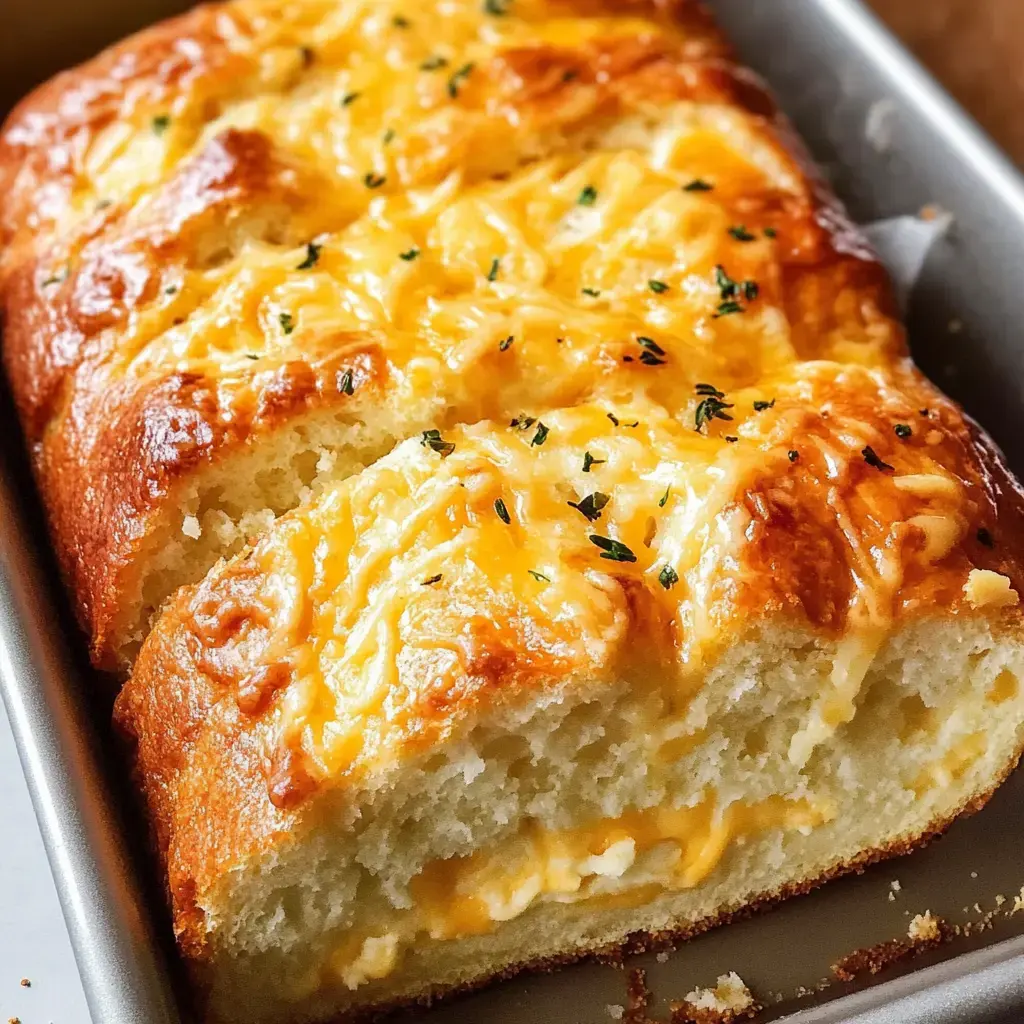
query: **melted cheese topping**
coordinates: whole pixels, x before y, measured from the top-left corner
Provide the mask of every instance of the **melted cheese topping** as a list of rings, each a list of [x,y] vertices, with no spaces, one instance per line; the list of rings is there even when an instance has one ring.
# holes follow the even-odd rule
[[[876,308],[876,290],[859,282],[861,258],[835,252],[802,170],[764,123],[736,100],[743,92],[718,65],[699,62],[720,47],[700,18],[675,23],[651,9],[581,13],[555,3],[517,2],[504,17],[491,16],[477,0],[447,0],[408,10],[396,0],[361,2],[243,0],[227,6],[216,24],[222,39],[208,59],[243,61],[234,80],[198,70],[166,111],[140,102],[90,137],[73,203],[46,269],[71,269],[69,281],[46,286],[48,300],[69,299],[74,317],[104,339],[89,356],[89,388],[103,394],[114,380],[159,381],[184,372],[216,380],[222,418],[241,418],[277,369],[294,365],[343,367],[368,347],[384,360],[391,407],[428,396],[461,421],[510,415],[526,399],[558,407],[598,392],[645,394],[678,408],[701,379],[732,388],[814,354],[879,364],[901,346],[898,328]],[[80,252],[74,225],[95,202],[119,203],[109,222],[87,225],[90,241]],[[647,338],[671,353],[658,364],[636,339]],[[79,309],[75,293],[89,289],[88,306]]]
[[[384,933],[350,935],[332,957],[327,971],[351,988],[386,975],[398,964],[402,952],[426,932],[432,940],[451,940],[487,933],[544,902],[575,903],[585,901],[596,910],[643,905],[659,893],[694,888],[713,873],[736,841],[775,830],[799,830],[806,833],[831,819],[832,810],[814,806],[811,802],[774,797],[753,805],[734,803],[722,809],[711,795],[692,808],[654,808],[600,821],[569,831],[552,833],[533,823],[500,849],[431,863],[410,882],[414,909],[395,913],[390,922],[376,922]]]
[[[253,644],[241,634],[250,677],[285,665],[291,680],[274,707],[274,743],[301,754],[313,778],[334,778],[400,757],[407,744],[426,745],[477,691],[496,699],[566,678],[616,677],[630,664],[630,685],[652,689],[666,709],[682,713],[703,678],[703,666],[734,634],[722,622],[755,621],[791,600],[820,601],[823,569],[840,596],[821,606],[838,640],[831,680],[792,743],[790,756],[799,766],[854,714],[858,693],[900,601],[921,601],[957,570],[934,570],[942,551],[929,538],[936,521],[961,534],[958,482],[934,460],[932,448],[900,448],[901,470],[946,479],[949,485],[925,490],[896,487],[902,473],[870,467],[859,450],[875,433],[856,412],[893,398],[872,373],[820,363],[772,381],[773,407],[754,408],[761,390],[730,394],[731,419],[692,428],[654,402],[603,403],[424,435],[277,522],[241,566],[265,579]],[[662,757],[682,756],[694,738],[668,735]],[[803,438],[798,459],[791,459],[794,429]]]

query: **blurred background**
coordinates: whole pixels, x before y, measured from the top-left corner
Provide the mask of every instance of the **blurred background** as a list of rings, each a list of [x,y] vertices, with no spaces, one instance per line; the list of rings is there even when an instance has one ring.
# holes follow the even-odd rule
[[[1024,166],[1024,61],[1021,55],[1024,38],[1024,0],[870,0],[871,6],[905,41],[1020,165]]]

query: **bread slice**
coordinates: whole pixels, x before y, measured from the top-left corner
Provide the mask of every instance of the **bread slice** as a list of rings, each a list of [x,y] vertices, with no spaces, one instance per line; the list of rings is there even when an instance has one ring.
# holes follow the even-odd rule
[[[685,936],[750,905],[798,891],[874,859],[908,850],[986,798],[1016,763],[1024,738],[1024,652],[1018,603],[1019,566],[986,524],[1009,521],[1005,472],[951,406],[906,366],[888,373],[817,361],[723,396],[733,419],[704,422],[694,403],[683,423],[656,402],[599,403],[411,438],[379,462],[276,521],[253,548],[179,594],[148,636],[116,714],[137,745],[137,768],[168,874],[179,942],[205,996],[212,1022],[313,1021],[422,998],[652,934]]]
[[[238,551],[273,518],[421,431],[638,390],[679,409],[702,380],[730,390],[803,358],[881,364],[903,353],[884,273],[812,177],[760,84],[728,61],[728,47],[697,3],[607,0],[427,3],[247,0],[197,11],[139,36],[42,88],[13,113],[0,137],[0,287],[5,363],[31,445],[54,539],[97,665],[126,672],[156,611],[181,584],[197,581],[218,558]],[[664,361],[638,337],[674,353]]]

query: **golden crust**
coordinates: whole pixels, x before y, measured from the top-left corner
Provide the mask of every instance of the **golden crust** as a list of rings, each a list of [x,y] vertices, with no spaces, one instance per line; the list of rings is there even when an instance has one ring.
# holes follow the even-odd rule
[[[117,719],[135,741],[138,773],[167,868],[180,941],[189,954],[201,957],[205,931],[196,901],[229,866],[260,854],[295,830],[310,794],[351,785],[390,758],[400,763],[473,720],[573,677],[611,677],[642,650],[665,692],[684,692],[692,668],[761,622],[789,621],[824,638],[841,638],[858,629],[895,629],[921,616],[974,614],[964,597],[965,579],[979,567],[1024,583],[1014,534],[1021,512],[1020,494],[990,445],[976,439],[956,408],[907,367],[897,388],[879,373],[822,364],[766,392],[731,394],[733,418],[695,432],[650,408],[621,410],[613,424],[604,407],[584,406],[547,415],[544,445],[533,447],[536,427],[481,425],[443,434],[455,450],[445,457],[412,440],[376,466],[279,521],[248,554],[214,570],[199,586],[182,590],[154,628],[118,701]],[[391,645],[397,652],[393,679],[344,640],[324,647],[325,638],[363,635],[363,623],[389,606],[402,609]],[[334,741],[319,741],[315,755],[290,737],[284,706],[297,699],[332,718]],[[575,508],[595,478],[613,497],[591,523]],[[589,536],[594,532],[624,541],[636,562],[606,562]],[[704,465],[729,484],[722,500],[699,491]],[[347,711],[343,690],[355,691],[363,708],[377,686],[383,711]],[[927,538],[933,518],[957,524],[938,550]],[[868,462],[859,449],[866,435],[885,469]],[[355,659],[355,677],[334,677],[334,664]],[[1016,631],[1020,615],[1012,609],[991,614]],[[582,475],[584,449],[605,462]],[[893,423],[914,423],[911,438],[897,438]],[[665,586],[664,567],[671,566],[680,583]],[[506,524],[493,506],[500,496],[511,522]],[[756,394],[775,404],[756,412]],[[870,432],[844,442],[851,429]],[[235,827],[208,829],[210,819]],[[551,612],[575,608],[569,619]]]
[[[409,343],[401,344],[394,310],[335,318],[283,338],[266,291],[300,285],[301,246],[313,239],[389,247],[396,268],[431,278],[431,292],[404,300],[404,334],[450,358],[417,305],[438,291],[482,295],[490,285],[482,273],[470,284],[452,244],[481,246],[485,239],[425,237],[401,205],[409,189],[437,188],[458,167],[466,202],[507,202],[500,178],[525,161],[554,161],[540,191],[585,157],[579,147],[616,147],[614,127],[668,115],[682,104],[705,122],[678,163],[642,171],[661,191],[688,166],[717,178],[715,192],[690,194],[691,216],[776,234],[771,247],[726,239],[704,263],[756,270],[761,304],[785,317],[781,344],[799,359],[860,349],[863,361],[892,358],[903,346],[884,275],[834,202],[806,172],[805,160],[760,84],[728,61],[728,49],[697,3],[525,3],[497,44],[471,38],[488,18],[469,3],[452,44],[476,58],[462,80],[454,53],[445,69],[423,72],[416,60],[431,49],[408,29],[380,29],[386,4],[363,11],[360,45],[384,42],[409,62],[371,85],[395,92],[387,114],[375,110],[340,138],[349,149],[340,167],[284,134],[282,121],[296,104],[335,106],[330,117],[345,124],[351,77],[339,50],[348,30],[312,30],[312,13],[264,1],[205,8],[143,34],[44,87],[13,112],[0,139],[0,184],[6,192],[0,277],[5,363],[31,443],[58,550],[98,662],[110,666],[125,599],[138,579],[140,553],[180,491],[205,469],[316,409],[336,408],[355,418],[404,399],[398,381],[408,377]],[[552,406],[639,379],[645,369],[622,365],[620,329],[651,330],[658,317],[636,300],[598,329],[587,364],[537,348],[517,350],[512,379],[493,383],[491,394],[461,395],[463,379],[492,375],[490,354],[426,385],[449,410],[417,426],[515,414],[530,378],[544,377]],[[778,352],[728,359],[732,323],[712,321],[714,301],[677,312],[676,331],[689,324],[722,337],[677,383],[687,386],[713,372],[719,385],[748,384]],[[657,264],[664,275],[697,271],[688,254],[659,259],[660,239],[633,262]],[[231,342],[211,322],[233,287],[241,293]],[[375,385],[350,395],[338,385],[352,368]],[[378,142],[387,120],[412,118],[384,150]],[[250,256],[255,241],[275,268],[259,277]],[[423,250],[416,267],[405,267],[394,257],[407,246]],[[363,185],[363,166],[377,164],[380,190]],[[506,319],[514,305],[498,299],[490,319]],[[625,268],[618,256],[601,272],[608,279]],[[367,302],[359,288],[335,302]],[[330,276],[352,281],[343,259]],[[386,224],[370,207],[387,199]],[[553,283],[546,302],[563,296]]]

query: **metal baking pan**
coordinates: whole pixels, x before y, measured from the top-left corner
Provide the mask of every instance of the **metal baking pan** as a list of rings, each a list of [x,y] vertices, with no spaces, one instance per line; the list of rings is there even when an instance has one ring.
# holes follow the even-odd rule
[[[933,249],[908,304],[912,347],[921,366],[991,431],[1019,475],[1024,469],[1024,346],[1018,341],[1020,268],[1024,261],[1024,184],[1012,166],[856,0],[716,0],[718,15],[748,64],[766,77],[855,217],[866,222],[937,204],[955,216],[954,228]],[[1024,1020],[1024,914],[999,916],[982,931],[978,917],[1003,896],[1008,907],[1024,882],[1018,842],[1024,833],[1024,768],[1003,787],[982,814],[954,826],[945,838],[909,858],[893,861],[687,943],[663,962],[650,954],[626,964],[645,968],[655,997],[651,1015],[662,1020],[668,1002],[730,970],[737,971],[768,1006],[763,1020],[792,1016],[800,1024],[853,1021],[863,1024],[989,1024]],[[182,1024],[188,1020],[162,903],[144,847],[145,828],[133,815],[108,725],[109,704],[87,672],[49,554],[7,395],[0,393],[0,422],[9,441],[0,455],[0,672],[4,693],[95,1024]],[[178,0],[0,0],[0,112],[35,83],[131,30],[189,5]],[[415,1016],[422,1023],[605,1024],[626,1001],[626,973],[605,965],[588,963],[553,975],[523,977]],[[927,908],[954,923],[973,922],[974,934],[873,978],[795,998],[798,988],[814,989],[839,956],[905,934],[909,917]]]

